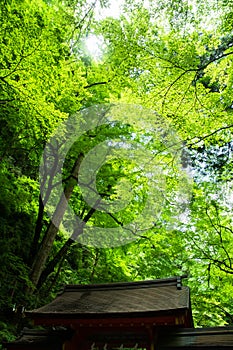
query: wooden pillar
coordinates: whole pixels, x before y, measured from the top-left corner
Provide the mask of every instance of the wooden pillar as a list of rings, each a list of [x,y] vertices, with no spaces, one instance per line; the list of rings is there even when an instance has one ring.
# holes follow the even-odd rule
[[[64,343],[63,346],[63,350],[89,350],[88,347],[88,345],[85,337],[81,334],[80,330],[76,330],[72,338]]]
[[[157,331],[153,326],[149,326],[147,327],[149,338],[148,336],[149,340],[149,344],[147,348],[147,350],[156,350],[156,345]]]

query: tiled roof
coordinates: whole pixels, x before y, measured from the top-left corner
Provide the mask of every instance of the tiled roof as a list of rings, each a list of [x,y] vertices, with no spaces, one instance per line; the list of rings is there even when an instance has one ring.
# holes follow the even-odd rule
[[[151,313],[168,311],[172,310],[189,309],[190,302],[189,293],[189,288],[185,286],[181,287],[180,279],[175,277],[166,279],[140,282],[118,283],[91,285],[67,285],[59,296],[52,302],[44,306],[27,313],[30,317],[38,315],[45,315],[47,314],[56,316],[65,314],[76,315],[105,315],[135,314],[139,315],[147,313],[148,316]]]
[[[161,332],[159,336],[159,349],[164,350],[171,350],[202,349],[216,349],[220,350],[225,349],[233,349],[233,327],[214,327],[216,328],[182,329],[177,330],[174,332],[167,332],[165,333]]]
[[[19,338],[12,342],[4,343],[4,345],[8,350],[15,349],[30,349],[28,350],[36,349],[51,350],[60,349],[62,345],[65,340],[70,338],[74,334],[69,330],[64,329],[56,330],[38,330],[28,329],[24,328]]]

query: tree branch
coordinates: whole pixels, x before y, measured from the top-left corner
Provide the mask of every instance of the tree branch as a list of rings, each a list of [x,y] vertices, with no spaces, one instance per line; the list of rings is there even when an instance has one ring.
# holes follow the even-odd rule
[[[86,89],[90,88],[94,86],[100,85],[104,85],[108,83],[109,82],[104,81],[102,82],[98,82],[90,84],[86,86],[84,86],[84,89]]]

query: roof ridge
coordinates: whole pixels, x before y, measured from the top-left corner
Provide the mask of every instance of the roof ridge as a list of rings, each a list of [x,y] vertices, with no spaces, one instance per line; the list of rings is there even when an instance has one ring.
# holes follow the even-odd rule
[[[169,286],[173,285],[179,287],[181,286],[181,283],[182,279],[187,278],[187,275],[181,275],[183,276],[178,276],[160,279],[152,280],[137,281],[123,282],[104,283],[96,284],[85,284],[81,285],[77,284],[71,284],[65,285],[61,293],[67,292],[71,291],[69,292],[80,290],[94,290],[117,289],[121,289],[126,287],[129,288],[140,288],[153,286],[153,287],[157,285],[161,287],[162,286]]]

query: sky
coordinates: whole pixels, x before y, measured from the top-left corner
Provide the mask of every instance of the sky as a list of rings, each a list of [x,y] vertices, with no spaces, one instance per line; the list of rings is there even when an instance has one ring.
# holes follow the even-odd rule
[[[99,5],[98,4],[95,10],[95,18],[98,20],[103,19],[107,17],[110,17],[119,18],[121,11],[121,9],[120,9],[124,2],[124,0],[120,0],[116,1],[110,1],[110,3],[109,8],[101,9]],[[88,51],[91,55],[93,58],[98,59],[101,55],[101,46],[103,45],[103,41],[101,37],[97,37],[93,35],[89,35],[89,36],[86,40],[86,46]]]
[[[120,9],[124,2],[123,0],[117,0],[113,1],[115,0],[111,1],[110,2],[109,8],[101,9],[99,5],[98,4],[95,11],[95,15],[96,19],[102,19],[108,17],[112,16],[110,17],[118,18],[120,14],[121,10]]]

